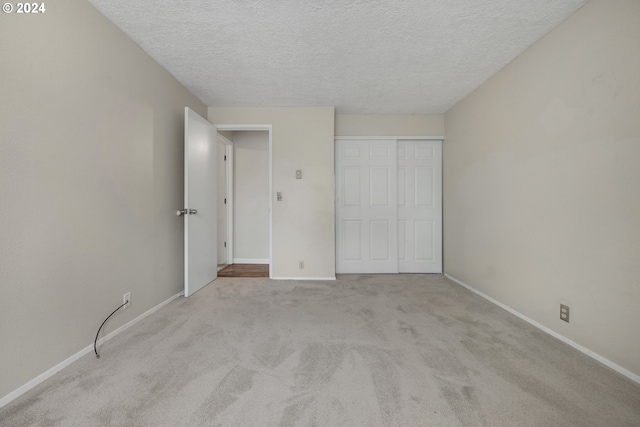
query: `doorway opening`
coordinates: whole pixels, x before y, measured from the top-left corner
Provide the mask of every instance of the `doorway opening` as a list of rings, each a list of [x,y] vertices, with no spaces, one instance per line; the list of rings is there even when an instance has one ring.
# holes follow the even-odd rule
[[[219,173],[218,182],[218,276],[223,277],[272,277],[272,125],[225,125],[217,125],[218,133]]]

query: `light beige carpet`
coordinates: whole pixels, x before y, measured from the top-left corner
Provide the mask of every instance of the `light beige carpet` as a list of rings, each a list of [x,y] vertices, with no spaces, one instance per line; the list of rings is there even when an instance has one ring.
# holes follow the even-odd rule
[[[187,300],[181,297],[102,346],[100,359],[88,355],[0,410],[1,426],[463,426],[640,426],[640,386],[439,275],[372,276],[342,276],[334,282],[270,281],[266,279],[219,279]]]

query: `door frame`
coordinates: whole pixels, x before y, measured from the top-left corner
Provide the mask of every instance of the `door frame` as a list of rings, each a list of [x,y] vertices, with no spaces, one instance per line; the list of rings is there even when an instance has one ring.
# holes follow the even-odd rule
[[[226,265],[232,264],[233,244],[233,142],[218,132],[217,135],[217,141],[225,146],[225,152],[226,160],[225,164],[226,180],[226,184],[225,193],[227,201],[226,206],[226,224],[225,235],[226,247],[224,248]]]
[[[268,244],[269,250],[269,278],[273,279],[273,239],[272,226],[273,196],[272,179],[273,173],[272,124],[216,124],[218,131],[268,131],[268,149],[269,177],[268,181],[269,201],[269,222],[268,226],[269,230],[269,240]],[[233,257],[233,207],[233,156],[228,153],[232,150],[233,145],[227,147],[227,158],[229,162],[227,170],[228,175],[227,184],[227,193],[229,197],[227,205],[228,222],[227,231],[227,255]]]

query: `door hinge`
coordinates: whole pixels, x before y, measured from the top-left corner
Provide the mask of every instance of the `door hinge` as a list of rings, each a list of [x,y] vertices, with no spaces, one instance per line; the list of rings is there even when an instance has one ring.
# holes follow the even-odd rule
[[[224,242],[224,246],[226,249],[227,245],[227,242]]]
[[[225,197],[224,202],[225,205],[227,203],[227,199]]]
[[[227,157],[225,154],[224,156],[224,161],[228,160],[227,159]]]

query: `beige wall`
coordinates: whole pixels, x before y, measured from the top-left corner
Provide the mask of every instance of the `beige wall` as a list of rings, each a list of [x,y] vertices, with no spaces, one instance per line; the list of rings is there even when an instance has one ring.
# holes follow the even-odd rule
[[[226,138],[231,141],[233,138],[234,131],[218,131],[219,135],[220,135]]]
[[[183,201],[183,110],[186,105],[206,116],[206,107],[89,4],[80,0],[47,3],[47,13],[37,16],[0,15],[0,311],[0,398],[91,344],[103,319],[122,302],[123,292],[132,292],[132,308],[113,316],[105,328],[106,334],[181,291],[183,280],[183,222],[174,214]]]
[[[560,334],[640,376],[640,142],[640,2],[633,0],[595,0],[589,3],[445,114],[444,173],[444,234],[445,272]],[[571,324],[559,321],[559,303],[571,306]]]
[[[442,136],[444,133],[444,114],[432,115],[343,115],[338,114],[335,118],[335,136]]]
[[[272,232],[273,243],[273,277],[335,278],[334,142],[334,107],[317,107],[313,108],[209,108],[209,120],[215,124],[272,124],[273,164],[273,192],[272,196],[273,216]],[[296,169],[303,169],[303,180],[295,180]],[[283,202],[277,202],[275,198],[275,192],[283,192]],[[305,270],[298,269],[298,260],[305,260]]]

